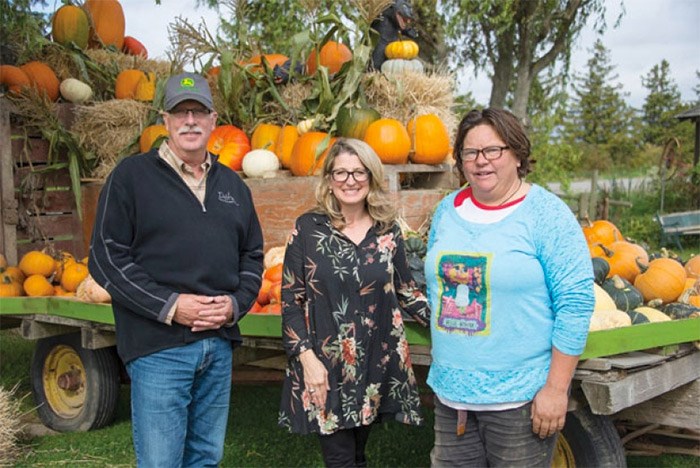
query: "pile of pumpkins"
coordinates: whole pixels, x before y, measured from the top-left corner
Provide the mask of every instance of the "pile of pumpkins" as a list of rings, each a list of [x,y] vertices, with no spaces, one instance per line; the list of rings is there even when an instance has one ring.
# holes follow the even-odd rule
[[[54,41],[66,47],[76,47],[80,49],[113,47],[127,54],[146,58],[148,54],[144,45],[132,36],[125,36],[125,19],[122,7],[118,0],[86,0],[81,7],[66,3],[57,9],[52,18],[52,28],[51,35]],[[89,85],[75,78],[69,77],[61,82],[52,68],[42,61],[31,61],[20,66],[0,65],[0,85],[4,85],[11,94],[18,94],[26,87],[33,87],[53,102],[61,96],[66,101],[80,104],[92,99],[93,91]],[[152,101],[155,89],[155,76],[136,70],[129,70],[129,73],[117,78],[115,98],[129,98]]]
[[[54,256],[50,255],[44,251],[35,250],[25,253],[16,266],[8,265],[5,256],[0,253],[0,297],[17,297],[21,296],[40,297],[53,296],[74,298],[85,302],[102,303],[110,303],[111,299],[109,294],[89,276],[86,257],[79,261],[71,253],[63,251]]]
[[[281,296],[285,247],[273,247],[266,252],[263,263],[264,269],[263,274],[263,278],[257,298],[249,313],[254,314],[281,315],[282,309],[282,303]]]
[[[660,253],[650,254],[641,246],[625,239],[618,228],[612,222],[605,220],[587,221],[582,228],[591,254],[594,272],[596,303],[590,326],[591,331],[644,323],[666,321],[700,316],[700,255],[693,256],[684,263],[676,256],[664,249]]]

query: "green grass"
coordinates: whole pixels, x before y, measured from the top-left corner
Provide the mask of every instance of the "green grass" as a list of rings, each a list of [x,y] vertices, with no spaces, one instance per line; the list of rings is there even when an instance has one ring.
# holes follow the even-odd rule
[[[277,412],[281,390],[279,383],[263,385],[234,385],[222,467],[323,467],[316,437],[291,434],[277,426]],[[133,466],[135,461],[131,438],[129,399],[129,386],[123,385],[114,421],[109,427],[85,433],[65,433],[36,437],[23,443],[24,456],[15,463],[19,467],[58,466]],[[388,467],[429,467],[429,455],[433,440],[433,413],[426,409],[426,425],[419,428],[392,423],[374,427],[367,449],[370,465]],[[25,340],[9,330],[0,331],[0,386],[11,389],[18,382],[17,398],[23,397],[23,411],[32,411],[31,387],[28,377],[34,342]],[[699,465],[696,457],[676,455],[665,455],[657,457],[627,457],[628,467],[690,468]]]

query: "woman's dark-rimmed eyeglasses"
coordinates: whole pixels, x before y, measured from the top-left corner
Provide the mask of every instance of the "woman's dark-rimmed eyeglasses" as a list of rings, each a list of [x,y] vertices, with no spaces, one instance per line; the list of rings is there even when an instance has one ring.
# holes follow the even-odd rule
[[[352,171],[340,170],[335,170],[330,173],[333,181],[339,183],[346,182],[351,175],[356,182],[366,182],[369,178],[369,172],[366,170],[356,170]]]
[[[501,157],[504,150],[509,149],[509,146],[491,146],[481,149],[481,150],[473,148],[463,148],[461,151],[461,157],[463,161],[475,161],[478,157],[479,153],[483,154],[484,158],[489,161],[495,160]]]

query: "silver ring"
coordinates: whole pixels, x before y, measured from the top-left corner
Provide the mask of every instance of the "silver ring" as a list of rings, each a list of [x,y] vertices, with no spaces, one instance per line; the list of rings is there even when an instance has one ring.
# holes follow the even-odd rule
[[[310,393],[314,393],[315,391],[315,389],[311,388],[307,391]]]

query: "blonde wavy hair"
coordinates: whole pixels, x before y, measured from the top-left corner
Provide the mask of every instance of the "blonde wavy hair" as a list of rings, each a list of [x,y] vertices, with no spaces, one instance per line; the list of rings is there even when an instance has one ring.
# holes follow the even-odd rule
[[[324,162],[321,175],[315,191],[317,205],[314,211],[326,214],[336,228],[341,229],[345,227],[346,223],[338,202],[331,189],[331,172],[334,167],[334,159],[341,154],[349,154],[357,156],[369,173],[369,192],[365,201],[368,212],[381,234],[389,229],[396,219],[396,208],[383,184],[384,180],[384,172],[382,163],[373,149],[363,141],[351,138],[338,138],[330,149]]]

